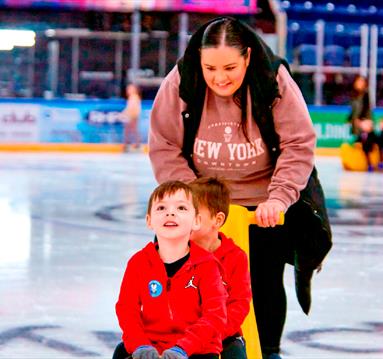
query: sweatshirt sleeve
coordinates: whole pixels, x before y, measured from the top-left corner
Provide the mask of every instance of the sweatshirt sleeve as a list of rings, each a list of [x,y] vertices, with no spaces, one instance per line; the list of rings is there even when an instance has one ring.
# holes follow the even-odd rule
[[[198,321],[188,327],[185,331],[185,335],[178,340],[176,344],[185,350],[189,356],[193,354],[201,352],[206,345],[222,349],[222,333],[227,321],[226,303],[227,297],[227,293],[223,285],[218,263],[215,261],[210,261],[199,265],[204,268],[200,276],[199,288],[201,301],[202,314]]]
[[[149,156],[155,177],[158,182],[162,183],[168,180],[180,180],[189,182],[196,178],[195,174],[189,167],[187,161],[182,155],[182,150],[184,130],[182,114],[187,105],[180,99],[178,87],[180,80],[177,67],[174,67],[164,80],[161,85],[154,101],[151,113],[149,133]]]
[[[229,275],[228,291],[229,295],[227,302],[227,325],[224,332],[223,339],[240,332],[240,328],[249,312],[250,308],[250,303],[252,298],[248,260],[246,253],[239,249],[238,249],[236,255],[232,257],[236,264],[233,268],[233,271]]]
[[[277,77],[281,98],[277,99],[273,107],[273,112],[275,129],[280,138],[280,154],[268,189],[269,193],[269,200],[275,200],[281,202],[286,209],[299,199],[299,193],[306,185],[314,165],[314,151],[316,143],[316,137],[314,128],[305,102],[301,92],[285,67],[280,65]]]
[[[123,333],[122,338],[127,352],[132,353],[139,345],[151,345],[151,343],[144,332],[143,325],[140,314],[141,312],[141,306],[139,292],[139,287],[137,283],[139,276],[139,268],[135,257],[133,257],[128,263],[123,279],[118,300],[116,304],[116,311],[119,323]]]

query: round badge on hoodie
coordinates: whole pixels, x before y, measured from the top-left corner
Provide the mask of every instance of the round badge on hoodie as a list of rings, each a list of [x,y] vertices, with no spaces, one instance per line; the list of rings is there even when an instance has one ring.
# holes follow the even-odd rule
[[[156,280],[151,280],[148,285],[150,295],[152,296],[150,297],[158,297],[162,292],[163,288],[160,282]]]

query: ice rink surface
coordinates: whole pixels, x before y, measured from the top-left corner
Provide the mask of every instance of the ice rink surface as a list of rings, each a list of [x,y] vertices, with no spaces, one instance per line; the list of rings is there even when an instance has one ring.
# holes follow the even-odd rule
[[[0,358],[13,359],[42,358],[111,358],[115,345],[120,341],[120,333],[114,309],[127,259],[152,239],[152,233],[146,229],[144,219],[148,196],[156,185],[147,156],[141,153],[117,154],[0,153]],[[288,315],[282,345],[284,359],[345,359],[350,358],[383,359],[383,173],[360,173],[343,171],[338,158],[318,157],[316,162],[327,198],[334,238],[334,245],[324,264],[323,270],[313,278],[313,306],[308,317],[301,312],[295,297],[292,266],[287,266],[285,280],[288,299]]]

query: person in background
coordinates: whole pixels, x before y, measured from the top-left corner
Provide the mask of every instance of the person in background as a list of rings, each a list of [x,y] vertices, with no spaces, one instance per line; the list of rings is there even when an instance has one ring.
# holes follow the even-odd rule
[[[221,264],[223,268],[223,281],[228,292],[227,307],[227,324],[223,332],[223,349],[221,353],[221,359],[247,359],[245,342],[242,333],[241,326],[249,312],[251,299],[252,298],[247,255],[240,247],[236,245],[232,239],[226,237],[219,229],[225,222],[229,212],[230,198],[230,191],[224,181],[214,177],[201,177],[190,183],[192,189],[198,205],[198,210],[201,217],[201,228],[192,232],[191,239],[201,247],[214,254]]]
[[[355,141],[361,143],[363,151],[366,157],[369,172],[375,171],[371,161],[371,154],[375,146],[379,144],[378,136],[375,132],[368,92],[368,82],[366,78],[360,75],[356,75],[352,84],[351,102],[351,111],[348,119],[351,124],[351,132],[356,136]],[[382,158],[380,160],[379,167],[381,166]]]
[[[380,131],[378,135],[378,143],[380,154],[380,161],[378,165],[378,169],[381,170],[383,170],[383,119],[381,119],[379,123]]]
[[[157,239],[135,254],[129,261],[122,281],[119,298],[115,307],[120,326],[123,332],[122,337],[123,341],[116,348],[112,359],[188,359],[218,359],[222,346],[221,333],[226,323],[226,302],[227,294],[222,282],[219,263],[213,255],[190,241],[191,230],[198,230],[200,226],[200,218],[191,188],[186,184],[179,181],[170,181],[157,186],[149,200],[146,218],[147,226],[154,231]]]
[[[191,37],[184,54],[162,83],[154,101],[151,114],[149,134],[149,155],[155,177],[159,183],[175,179],[190,182],[201,176],[222,176],[229,184],[231,191],[231,201],[255,211],[256,220],[260,226],[250,226],[250,265],[253,300],[263,357],[269,359],[280,359],[280,343],[286,316],[286,296],[283,281],[285,262],[294,264],[297,296],[303,310],[307,314],[311,304],[310,283],[314,270],[319,267],[331,247],[331,232],[326,211],[323,193],[314,165],[315,133],[308,110],[300,90],[290,75],[287,62],[273,54],[271,50],[253,30],[239,20],[229,17],[218,17],[201,26]],[[285,226],[276,226],[280,212],[286,212]]]
[[[139,120],[141,113],[141,97],[140,90],[137,85],[133,84],[129,84],[126,88],[126,93],[127,101],[126,106],[120,115],[120,119],[123,123],[124,127],[124,139],[125,149],[128,150],[129,146],[133,149],[138,149],[140,146],[140,137],[138,125],[139,125]]]
[[[349,115],[348,120],[351,124],[351,133],[355,135],[359,135],[360,131],[360,123],[363,121],[372,119],[372,114],[369,97],[368,90],[368,83],[366,78],[361,75],[356,75],[353,81],[350,98],[351,111]]]

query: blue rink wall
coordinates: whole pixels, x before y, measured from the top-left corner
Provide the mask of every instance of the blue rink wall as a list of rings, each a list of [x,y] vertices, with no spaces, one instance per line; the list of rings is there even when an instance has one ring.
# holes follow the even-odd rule
[[[124,109],[126,103],[123,99],[109,100],[67,100],[63,99],[47,100],[10,100],[0,99],[0,143],[123,143],[123,124],[118,118],[119,113]],[[153,101],[142,100],[142,115],[139,124],[139,130],[144,143],[146,141],[148,131],[150,111]]]
[[[93,143],[97,144],[108,143],[123,143],[123,125],[118,118],[118,114],[125,106],[125,100],[121,99],[99,100],[76,100],[56,99],[52,100],[26,99],[0,99],[0,143]],[[310,113],[317,135],[319,147],[338,148],[341,143],[351,141],[350,130],[347,117],[350,110],[349,106],[309,106]],[[143,109],[139,124],[139,130],[143,143],[147,142],[150,113],[153,104],[153,100],[143,100],[142,105]],[[375,119],[383,118],[383,108],[377,108],[374,112]]]

